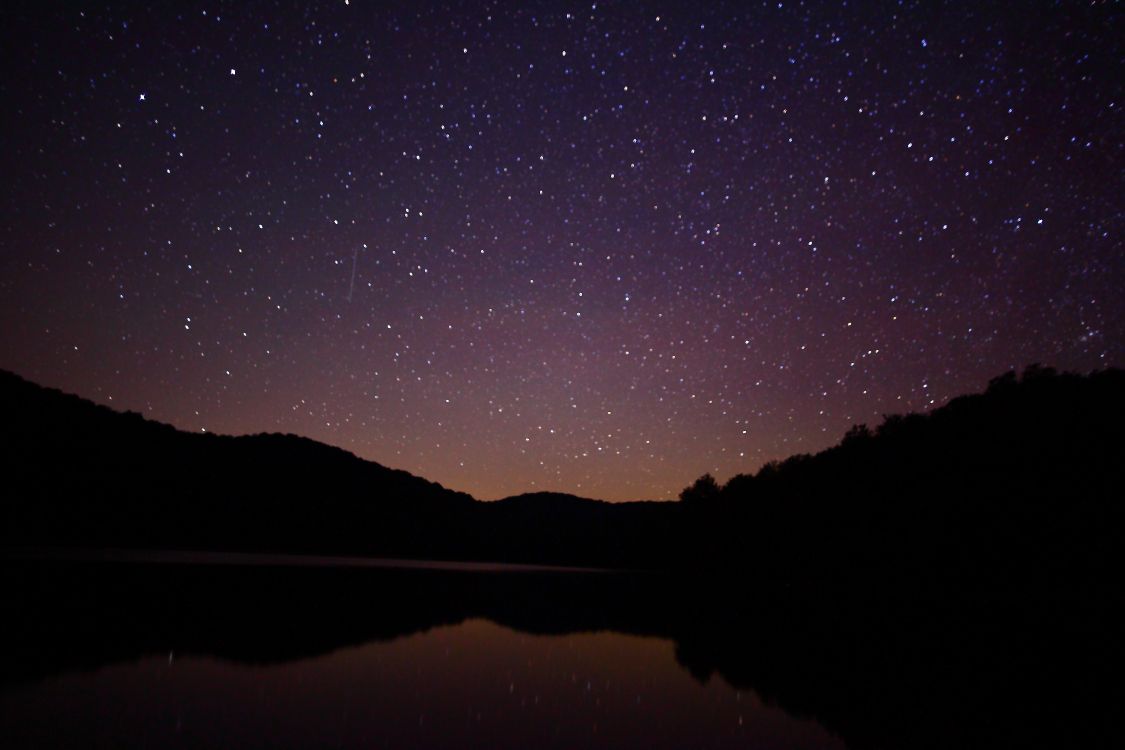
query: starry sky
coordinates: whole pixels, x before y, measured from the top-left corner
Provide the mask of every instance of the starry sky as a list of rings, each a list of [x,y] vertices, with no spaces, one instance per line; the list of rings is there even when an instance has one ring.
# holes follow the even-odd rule
[[[612,500],[670,498],[705,471],[722,480],[768,461],[833,445],[852,423],[878,424],[883,414],[928,409],[1032,362],[1083,371],[1125,364],[1123,13],[1117,3],[770,2],[766,3],[373,3],[8,3],[0,10],[3,190],[0,218],[0,365],[29,379],[197,432],[295,432],[487,499],[533,490],[555,490]]]

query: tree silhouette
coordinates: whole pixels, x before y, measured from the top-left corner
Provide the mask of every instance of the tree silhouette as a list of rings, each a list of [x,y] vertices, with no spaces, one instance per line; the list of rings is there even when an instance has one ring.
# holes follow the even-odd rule
[[[700,477],[690,486],[684,489],[680,494],[679,499],[686,504],[703,504],[717,499],[721,493],[718,483],[712,475],[708,473]]]
[[[866,424],[854,424],[845,434],[842,441],[843,444],[854,444],[871,438],[873,434]]]

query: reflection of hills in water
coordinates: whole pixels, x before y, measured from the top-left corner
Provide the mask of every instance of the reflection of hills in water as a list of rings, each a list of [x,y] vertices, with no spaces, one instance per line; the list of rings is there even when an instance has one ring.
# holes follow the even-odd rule
[[[7,714],[0,710],[0,735],[8,740],[7,748],[42,747],[48,737],[54,746],[119,746],[131,742],[148,747],[228,747],[443,748],[477,747],[498,750],[537,748],[620,748],[625,737],[629,746],[663,750],[690,748],[785,748],[789,750],[842,750],[844,744],[810,719],[796,718],[716,679],[702,686],[676,664],[671,640],[605,631],[551,635],[525,634],[483,619],[472,619],[396,638],[343,648],[316,658],[249,666],[222,660],[162,654],[29,685],[8,697]],[[43,715],[53,716],[48,733],[34,730]]]
[[[927,414],[888,418],[873,430],[857,425],[838,446],[732,478],[723,488],[705,475],[676,503],[611,504],[541,493],[488,504],[299,437],[271,435],[231,438],[188,434],[0,374],[0,456],[6,492],[0,505],[0,537],[5,545],[198,549],[542,563],[671,571],[664,575],[457,574],[426,571],[280,569],[9,563],[4,574],[10,625],[4,683],[175,650],[255,664],[281,662],[478,617],[528,632],[614,631],[671,638],[679,664],[701,680],[717,673],[799,715],[810,715],[857,746],[1111,745],[1120,721],[1103,685],[1117,682],[1119,619],[1110,615],[1120,595],[1121,486],[1125,483],[1125,373],[1114,369],[1081,377],[1033,367],[992,380],[985,393],[959,398]]]
[[[6,563],[2,583],[9,596],[10,627],[4,657],[4,693],[47,676],[159,655],[207,655],[246,664],[266,665],[319,656],[347,646],[392,639],[479,617],[525,633],[558,634],[598,631],[657,636],[674,640],[676,662],[700,681],[717,674],[736,688],[751,690],[792,715],[811,717],[855,747],[1040,744],[1050,738],[1107,745],[1114,728],[1108,698],[1088,676],[1110,677],[1111,666],[1102,659],[1110,634],[1083,632],[1060,616],[1048,624],[1021,622],[1019,613],[980,612],[993,625],[976,628],[943,614],[940,607],[892,616],[876,602],[857,603],[853,611],[831,604],[789,599],[775,592],[755,594],[747,586],[653,575],[521,573],[489,574],[438,571],[48,563]]]

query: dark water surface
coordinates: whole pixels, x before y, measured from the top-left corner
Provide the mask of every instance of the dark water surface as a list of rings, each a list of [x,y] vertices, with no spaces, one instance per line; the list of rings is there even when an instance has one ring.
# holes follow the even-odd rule
[[[702,686],[674,662],[673,644],[667,639],[606,632],[559,635],[531,635],[477,619],[391,640],[344,648],[327,654],[274,665],[246,665],[208,656],[152,655],[83,673],[61,675],[4,694],[2,724],[7,747],[267,747],[446,748],[631,747],[664,748],[718,747],[827,748],[844,746],[813,721],[798,719],[716,679]]]
[[[600,568],[493,562],[403,559],[302,554],[228,552],[214,551],[119,549],[49,548],[18,548],[8,551],[6,558],[15,561],[23,561],[101,563],[110,562],[120,563],[239,566],[280,568],[352,568],[410,570],[429,570],[453,572],[562,573],[610,573],[616,571]]]
[[[372,563],[326,558],[301,561],[264,556],[110,553],[82,554],[68,560],[8,562],[4,581],[19,603],[0,699],[0,744],[7,748],[58,747],[295,747],[396,748],[687,747],[842,748],[844,744],[812,718],[794,716],[714,674],[701,680],[678,660],[673,637],[644,631],[654,625],[635,596],[649,585],[628,577],[510,566]]]
[[[1108,598],[1068,587],[1071,599],[991,586],[914,596],[910,606],[858,585],[802,594],[782,584],[763,587],[744,572],[669,575],[517,566],[184,553],[9,552],[0,562],[4,633],[0,646],[0,748],[76,747],[597,748],[913,748],[1059,746],[1120,747],[1121,715],[1104,686],[1120,679],[1110,655],[1118,633],[1098,607]]]

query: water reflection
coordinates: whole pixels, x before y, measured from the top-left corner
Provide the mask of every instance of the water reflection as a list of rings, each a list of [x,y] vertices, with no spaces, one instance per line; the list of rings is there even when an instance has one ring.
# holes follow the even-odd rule
[[[605,632],[564,635],[531,635],[476,619],[396,639],[341,649],[326,655],[268,666],[251,666],[208,657],[152,656],[86,673],[41,681],[4,696],[3,731],[8,747],[77,746],[144,746],[169,748],[197,746],[442,748],[449,747],[726,747],[827,748],[843,746],[813,721],[797,719],[715,679],[702,686],[676,665],[670,640]]]
[[[830,599],[785,594],[782,587],[759,589],[739,575],[708,579],[608,573],[508,572],[367,567],[46,561],[0,563],[0,590],[4,591],[6,637],[0,641],[0,742],[4,747],[119,746],[549,747],[553,746],[770,747],[983,747],[1030,745],[1117,746],[1122,718],[1102,686],[1116,679],[1115,662],[1105,657],[1116,632],[1090,626],[1111,619],[1041,606],[1033,596],[1007,596],[999,609],[983,588],[979,607],[949,609],[944,598],[907,610],[857,591]]]

